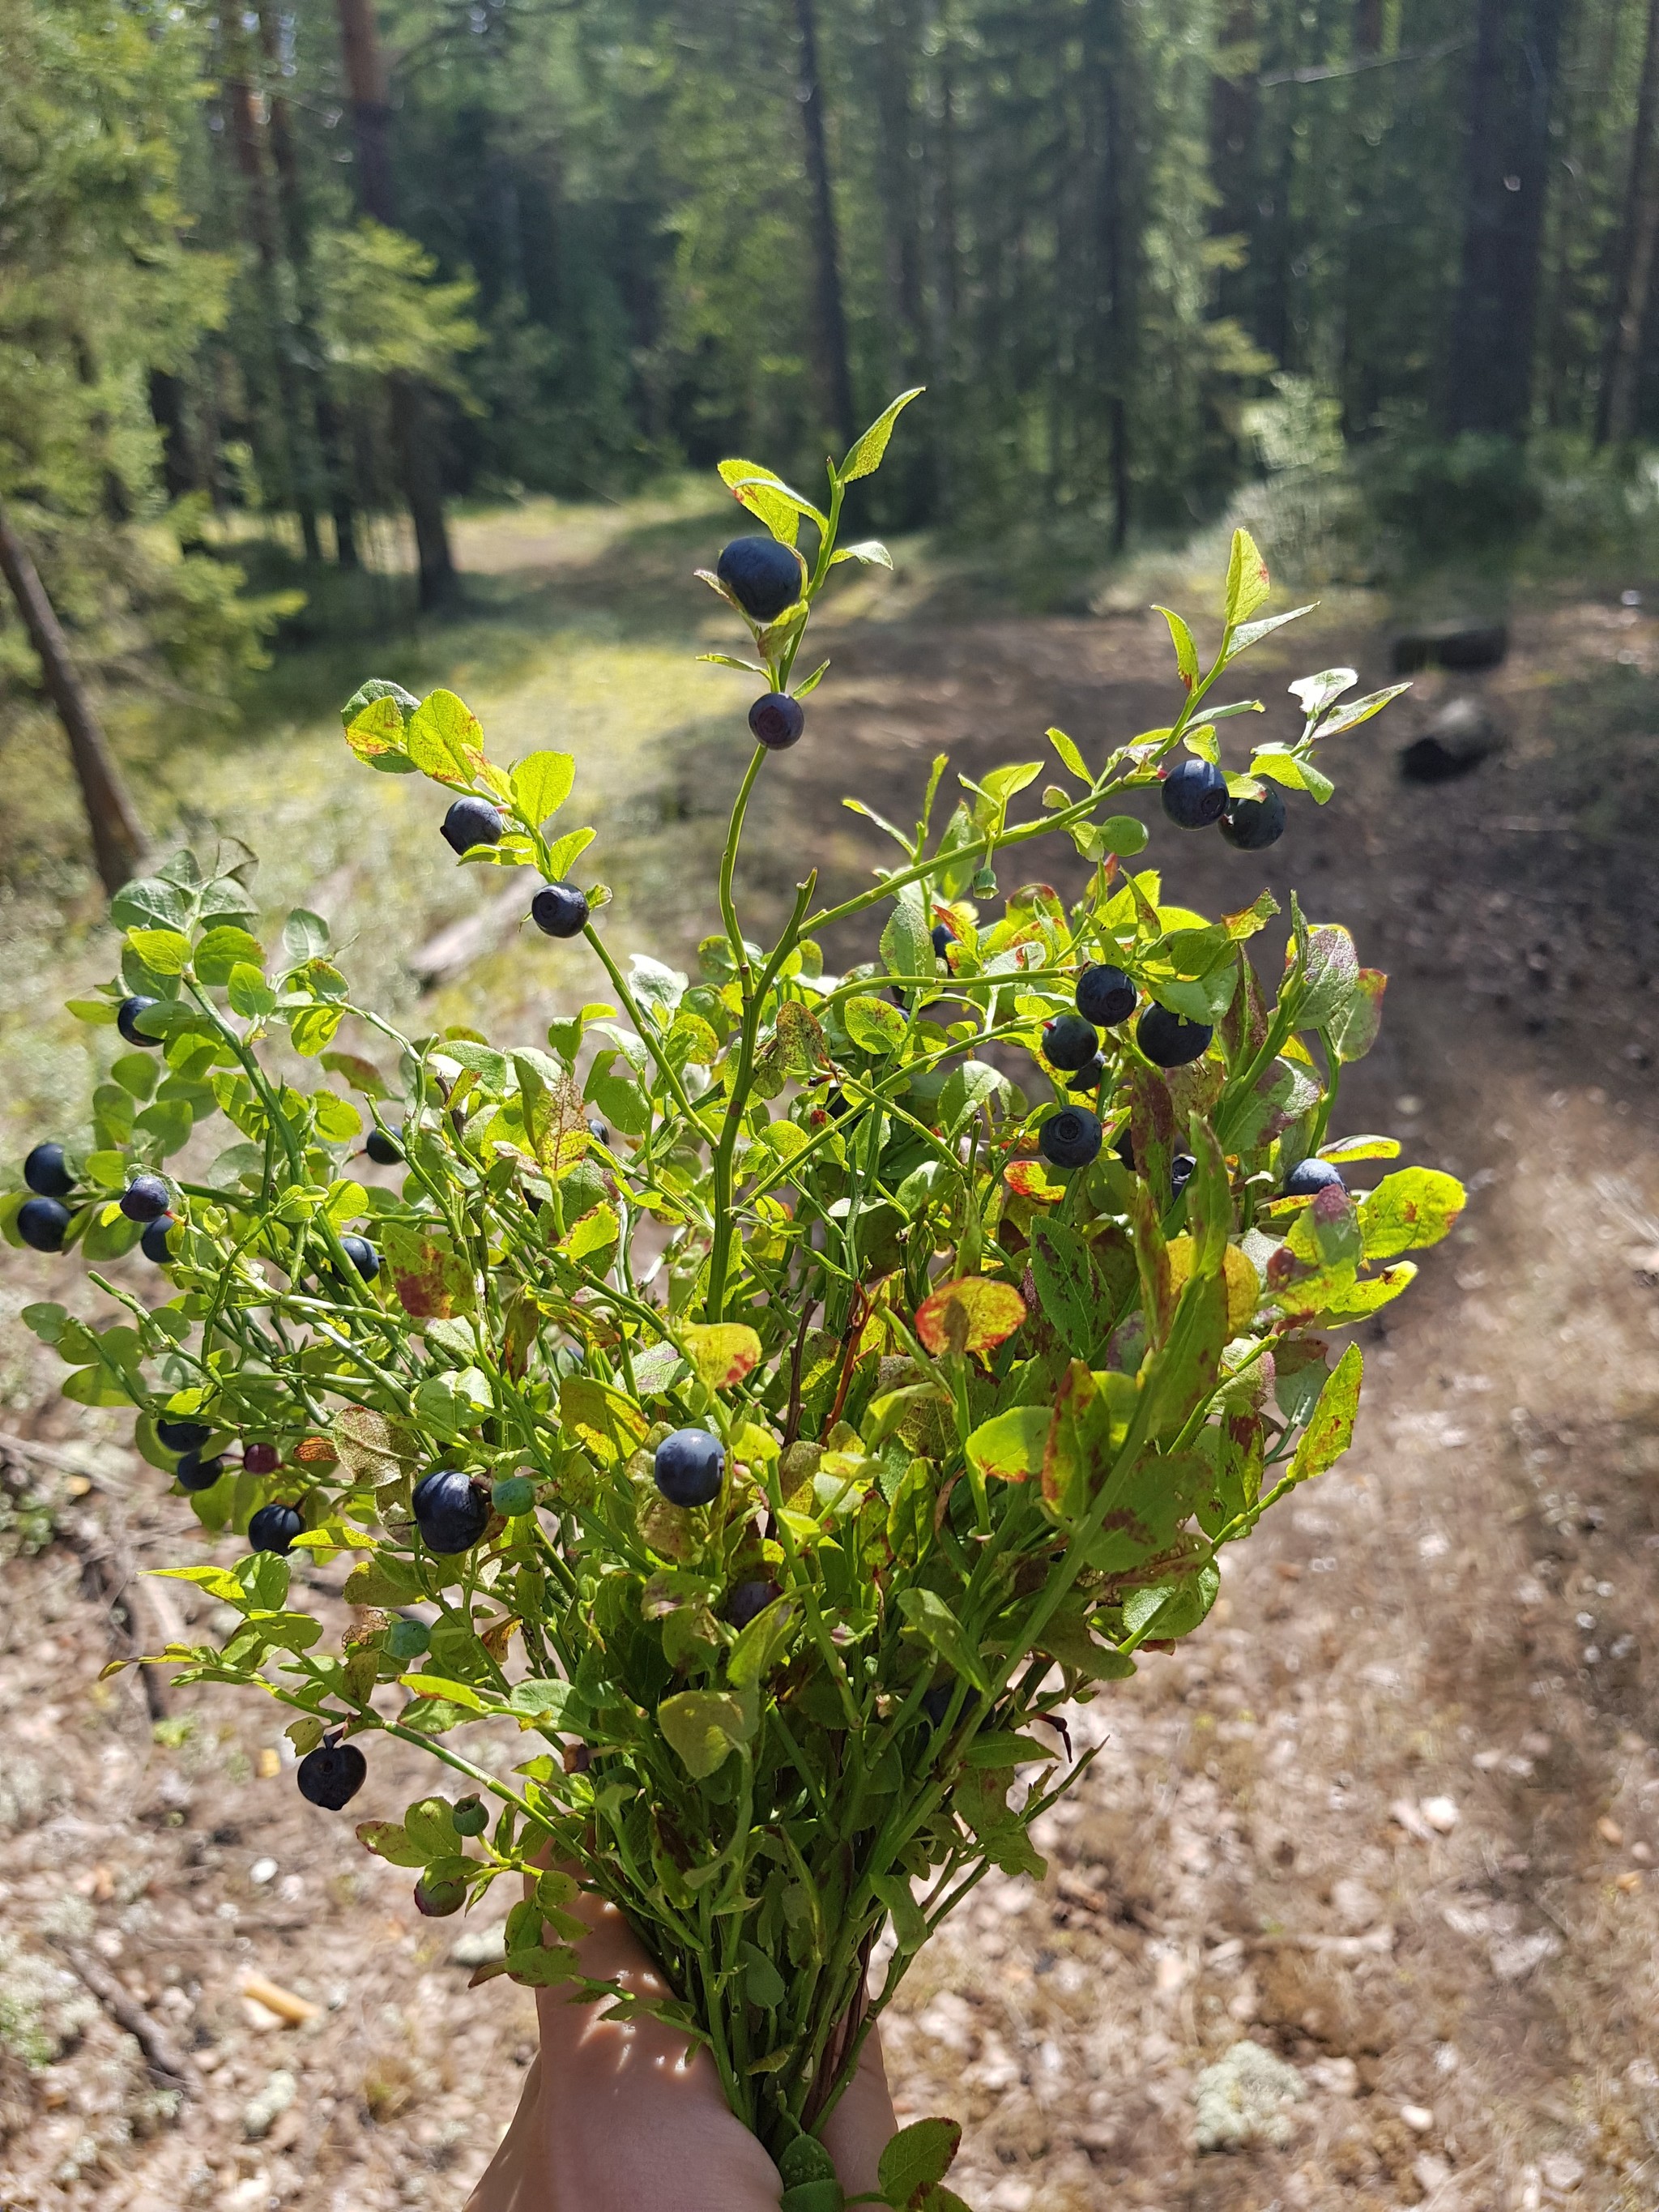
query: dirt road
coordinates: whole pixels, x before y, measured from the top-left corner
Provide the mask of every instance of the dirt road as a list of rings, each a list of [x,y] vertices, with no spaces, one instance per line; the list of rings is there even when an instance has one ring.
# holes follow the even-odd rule
[[[1394,757],[1453,688],[1441,677],[1346,744],[1338,798],[1324,811],[1300,799],[1270,866],[1157,825],[1153,852],[1192,903],[1216,911],[1297,884],[1313,918],[1349,921],[1366,961],[1391,971],[1382,1042],[1346,1080],[1339,1124],[1402,1134],[1410,1157],[1454,1167],[1475,1194],[1463,1224],[1366,1344],[1366,1395],[1354,1454],[1234,1561],[1206,1627],[1079,1717],[1106,1748],[1077,1797],[1048,1818],[1047,1881],[989,1886],[916,1967],[887,2038],[902,2113],[953,2110],[969,2124],[956,2184],[978,2212],[1073,2212],[1109,2205],[1218,2212],[1641,2209],[1659,2201],[1659,1202],[1651,1062],[1658,1050],[1650,675],[1659,631],[1639,611],[1564,603],[1537,614],[1478,692],[1504,747],[1466,779],[1427,789],[1399,781]],[[158,1722],[134,1674],[96,1685],[112,1632],[83,1574],[88,1547],[134,1569],[179,1556],[181,1515],[119,1444],[121,1420],[48,1403],[51,1370],[8,1338],[10,1431],[55,1448],[58,1462],[11,1452],[1,1530],[0,1718],[0,2205],[179,2208],[459,2206],[514,2105],[531,2051],[529,2000],[499,1983],[468,1994],[459,1923],[418,1921],[406,1887],[276,1772],[277,1721],[220,1692],[173,1693]],[[985,622],[913,594],[878,624],[841,631],[807,739],[763,781],[749,892],[775,901],[805,858],[850,888],[879,848],[842,793],[906,820],[936,748],[968,769],[1038,756],[1050,720],[1091,752],[1167,715],[1167,647],[1155,617]],[[605,821],[625,917],[689,952],[708,922],[682,890],[708,848],[740,752],[731,720],[698,713],[664,726],[636,752]],[[1340,657],[1383,675],[1376,610],[1351,604],[1241,665],[1282,721],[1289,677]],[[1199,2078],[1247,2039],[1291,2068],[1235,2149],[1198,2150],[1197,2130],[1226,2136],[1224,2081]],[[189,2093],[161,2092],[136,2043],[68,1960],[92,1960],[185,2057]],[[566,605],[603,598],[614,538],[515,551]],[[442,1002],[482,994],[508,1025],[535,997],[502,954]],[[396,1809],[425,1778],[398,1752],[378,1752],[365,1812]],[[253,1973],[319,2008],[291,2027],[243,1994]],[[44,1295],[34,1264],[6,1255],[7,1295]]]

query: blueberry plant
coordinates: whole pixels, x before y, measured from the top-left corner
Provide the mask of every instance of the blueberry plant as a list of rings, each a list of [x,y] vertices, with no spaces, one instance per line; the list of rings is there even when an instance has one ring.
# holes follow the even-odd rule
[[[875,2021],[929,1934],[990,1869],[1041,1874],[1033,1824],[1081,1774],[1064,1715],[1200,1626],[1218,1596],[1219,1553],[1347,1448],[1360,1389],[1361,1350],[1328,1340],[1399,1297],[1463,1200],[1449,1175],[1386,1167],[1398,1146],[1334,1124],[1342,1071],[1373,1042],[1383,986],[1341,926],[1291,912],[1282,974],[1260,975],[1249,947],[1278,909],[1267,890],[1214,921],[1174,902],[1149,867],[1137,798],[1249,854],[1284,830],[1285,791],[1329,798],[1326,744],[1384,705],[1339,668],[1293,684],[1304,726],[1224,768],[1221,732],[1258,702],[1211,703],[1224,672],[1293,614],[1260,615],[1269,580],[1248,536],[1234,538],[1218,647],[1206,667],[1182,618],[1168,612],[1180,686],[1173,720],[1093,762],[1060,730],[1035,811],[1018,811],[1038,762],[964,776],[946,805],[943,757],[872,884],[824,905],[808,872],[773,943],[744,935],[737,889],[745,811],[770,753],[801,740],[822,667],[794,676],[813,610],[842,562],[887,562],[879,545],[838,542],[844,490],[878,466],[907,393],[830,470],[824,509],[748,461],[720,471],[762,531],[729,544],[708,578],[753,641],[744,656],[706,655],[761,685],[696,979],[605,941],[606,890],[574,879],[591,830],[558,828],[575,767],[555,750],[500,766],[460,699],[370,682],[344,708],[345,743],[368,770],[429,777],[446,797],[441,833],[465,862],[533,871],[532,922],[597,969],[599,996],[551,1023],[544,1043],[495,1044],[466,1028],[408,1036],[354,995],[319,918],[302,910],[262,939],[246,868],[208,869],[187,854],[118,895],[119,975],[72,1011],[121,1042],[94,1096],[90,1141],[43,1140],[0,1218],[14,1243],[78,1253],[118,1313],[98,1326],[40,1303],[25,1318],[65,1359],[71,1401],[137,1408],[137,1446],[241,1558],[173,1569],[240,1615],[222,1643],[168,1649],[184,1679],[253,1684],[289,1709],[301,1791],[335,1811],[372,1787],[376,1737],[425,1746],[459,1785],[360,1828],[368,1849],[415,1873],[421,1910],[447,1914],[511,1883],[504,1957],[479,1970],[666,2021],[709,2051],[732,2107],[779,2159],[787,2212],[825,2212],[842,2200],[817,2137]],[[614,1899],[659,1962],[669,1993],[656,2002],[584,1977],[570,1906],[580,1887]],[[885,2197],[945,2211],[951,2127],[923,2122],[889,2148]],[[337,1650],[288,1597],[295,1569],[343,1560],[351,1621]],[[1074,847],[1084,889],[1070,902],[1022,869],[1041,838]],[[823,934],[858,923],[872,958],[826,973]],[[517,1724],[521,1760],[470,1753],[478,1723]]]

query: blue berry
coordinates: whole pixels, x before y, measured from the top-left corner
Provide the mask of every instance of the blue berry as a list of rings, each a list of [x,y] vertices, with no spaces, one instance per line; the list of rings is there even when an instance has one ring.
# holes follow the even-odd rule
[[[170,1195],[166,1181],[152,1173],[141,1173],[131,1180],[118,1202],[120,1211],[130,1220],[144,1223],[155,1222],[170,1210]]]
[[[806,574],[799,555],[771,537],[747,536],[732,540],[723,549],[717,563],[717,575],[742,608],[756,623],[769,623],[803,597]]]
[[[1172,1158],[1170,1165],[1172,1197],[1179,1197],[1184,1190],[1196,1166],[1195,1158],[1191,1155],[1177,1154]]]
[[[607,1124],[600,1118],[595,1115],[587,1117],[586,1126],[590,1134],[599,1144],[609,1147],[611,1141],[611,1132]]]
[[[185,1419],[172,1420],[162,1419],[155,1423],[156,1437],[164,1449],[175,1452],[191,1452],[206,1442],[212,1431],[207,1424]]]
[[[1067,1170],[1086,1167],[1098,1156],[1102,1141],[1102,1126],[1097,1115],[1082,1106],[1066,1106],[1043,1124],[1040,1134],[1040,1147],[1044,1158],[1053,1165]]]
[[[931,933],[933,947],[937,958],[947,960],[951,945],[955,942],[953,933],[947,925],[941,922],[934,925]]]
[[[1078,1010],[1084,1018],[1100,1027],[1112,1028],[1129,1018],[1134,1009],[1138,994],[1133,980],[1119,968],[1097,963],[1086,968],[1079,980],[1075,994]]]
[[[1065,1012],[1044,1025],[1042,1051],[1051,1066],[1062,1070],[1075,1071],[1087,1065],[1097,1054],[1099,1038],[1093,1025],[1079,1014]]]
[[[574,885],[567,881],[545,886],[536,893],[532,903],[531,918],[540,931],[555,939],[569,939],[580,934],[588,921],[590,909],[586,896]]]
[[[1217,823],[1229,802],[1224,775],[1216,764],[1196,757],[1186,757],[1164,773],[1162,802],[1168,818],[1178,826],[1189,830],[1200,829]]]
[[[116,1024],[119,1034],[129,1044],[147,1048],[160,1048],[163,1039],[145,1033],[137,1028],[136,1024],[138,1017],[160,1003],[155,997],[135,995],[124,1000],[118,1010]]]
[[[33,1196],[24,1201],[16,1216],[16,1230],[26,1245],[40,1252],[49,1253],[61,1251],[71,1218],[70,1210],[57,1197]]]
[[[1346,1188],[1343,1176],[1334,1164],[1310,1156],[1299,1163],[1285,1177],[1280,1194],[1288,1198],[1301,1199],[1313,1197],[1322,1189],[1331,1187]]]
[[[248,1541],[252,1550],[286,1555],[304,1528],[303,1517],[295,1505],[285,1503],[271,1503],[259,1509],[251,1517],[247,1528]]]
[[[416,1525],[424,1545],[433,1553],[451,1557],[474,1547],[489,1525],[492,1510],[489,1495],[459,1469],[438,1469],[428,1474],[413,1488],[412,1503]]]
[[[66,1167],[64,1146],[57,1143],[45,1143],[36,1146],[27,1157],[23,1169],[24,1182],[30,1191],[44,1196],[62,1199],[70,1194],[74,1182]]]
[[[1212,1026],[1188,1022],[1166,1007],[1155,1004],[1146,1009],[1137,1025],[1136,1042],[1143,1055],[1155,1065],[1167,1069],[1186,1065],[1201,1057],[1209,1046],[1213,1032]]]
[[[1277,842],[1286,826],[1287,811],[1285,798],[1276,785],[1267,782],[1261,799],[1232,799],[1219,817],[1219,829],[1223,840],[1238,850],[1255,851],[1265,849]]]
[[[380,1265],[380,1257],[373,1245],[362,1237],[353,1234],[343,1236],[340,1240],[343,1249],[361,1277],[367,1281],[373,1281],[379,1274]]]
[[[377,1126],[370,1130],[365,1139],[365,1149],[369,1158],[379,1164],[390,1166],[400,1163],[404,1158],[403,1149],[397,1138]]]
[[[1066,1088],[1072,1091],[1085,1092],[1096,1091],[1105,1079],[1106,1069],[1104,1061],[1097,1055],[1071,1075]]]
[[[770,750],[782,750],[793,745],[804,732],[805,714],[799,702],[785,694],[774,691],[762,696],[750,707],[748,716],[749,728],[758,743]]]
[[[750,1579],[735,1584],[728,1593],[723,1614],[728,1623],[739,1630],[745,1626],[781,1595],[780,1586],[773,1579]]]
[[[496,845],[502,836],[502,821],[498,808],[481,798],[468,796],[457,799],[448,810],[441,826],[441,835],[454,852],[461,855],[477,845]]]
[[[462,1909],[466,1899],[466,1883],[459,1879],[434,1879],[424,1875],[417,1880],[413,1894],[415,1905],[422,1916],[435,1917],[450,1917]]]
[[[361,1789],[367,1778],[367,1761],[362,1751],[351,1744],[328,1742],[316,1747],[301,1760],[296,1771],[296,1781],[301,1793],[307,1801],[325,1810],[342,1810]]]
[[[214,1486],[224,1472],[225,1462],[222,1455],[204,1459],[198,1451],[185,1452],[174,1471],[177,1480],[185,1492],[192,1493],[204,1492]]]
[[[172,1264],[173,1257],[168,1245],[168,1233],[177,1224],[171,1213],[164,1213],[146,1224],[140,1239],[140,1249],[144,1257],[155,1265],[164,1267]]]
[[[687,1428],[673,1431],[656,1449],[653,1462],[653,1475],[660,1492],[672,1503],[685,1508],[708,1504],[720,1491],[725,1465],[725,1450],[718,1438],[702,1429]]]

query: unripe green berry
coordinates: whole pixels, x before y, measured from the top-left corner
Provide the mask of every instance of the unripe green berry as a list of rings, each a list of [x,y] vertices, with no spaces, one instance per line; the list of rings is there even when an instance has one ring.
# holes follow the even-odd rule
[[[526,1515],[533,1510],[536,1499],[536,1486],[529,1478],[522,1475],[513,1475],[499,1479],[492,1486],[491,1501],[495,1510],[507,1518]]]
[[[477,1796],[469,1796],[456,1801],[452,1809],[452,1823],[458,1834],[468,1837],[481,1835],[485,1830],[489,1821],[488,1808]]]

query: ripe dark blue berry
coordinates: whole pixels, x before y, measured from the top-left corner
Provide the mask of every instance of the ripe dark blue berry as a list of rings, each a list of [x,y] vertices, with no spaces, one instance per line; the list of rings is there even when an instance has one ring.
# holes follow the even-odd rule
[[[947,959],[951,946],[955,941],[953,933],[947,925],[941,922],[934,925],[931,932],[932,944],[936,957],[941,959]]]
[[[802,597],[805,581],[804,564],[795,551],[770,537],[746,536],[730,541],[718,558],[716,574],[746,613],[757,623],[770,623]]]
[[[1286,826],[1287,811],[1285,798],[1277,786],[1270,782],[1265,785],[1261,799],[1232,799],[1219,817],[1219,829],[1223,840],[1237,849],[1248,851],[1264,850],[1277,842]]]
[[[1138,994],[1133,980],[1122,970],[1109,964],[1097,963],[1085,968],[1079,980],[1075,994],[1078,1010],[1085,1019],[1101,1027],[1111,1028],[1128,1018],[1134,1010]]]
[[[598,1143],[609,1146],[611,1140],[611,1132],[607,1124],[599,1116],[589,1116],[586,1124],[590,1133]]]
[[[30,1191],[46,1197],[67,1198],[74,1187],[65,1164],[64,1149],[61,1144],[49,1142],[36,1146],[27,1157],[23,1169],[24,1182]]]
[[[1184,1190],[1196,1166],[1194,1157],[1178,1153],[1171,1159],[1170,1169],[1172,1197],[1179,1197]]]
[[[140,1239],[140,1249],[144,1257],[155,1265],[164,1267],[172,1264],[173,1257],[167,1243],[168,1234],[177,1223],[168,1212],[147,1223]]]
[[[462,1797],[453,1805],[451,1811],[452,1822],[458,1834],[464,1836],[476,1836],[483,1832],[488,1825],[489,1816],[488,1808],[478,1796],[473,1795]]]
[[[579,935],[588,921],[589,906],[586,896],[568,881],[544,886],[533,897],[530,915],[538,930],[555,939],[568,939]]]
[[[1310,1156],[1300,1162],[1286,1176],[1282,1187],[1282,1195],[1288,1198],[1302,1199],[1314,1196],[1322,1189],[1331,1187],[1346,1188],[1340,1170],[1332,1163]]]
[[[369,1158],[379,1164],[392,1165],[400,1163],[404,1158],[403,1149],[397,1138],[377,1126],[370,1130],[365,1140],[365,1149]]]
[[[276,1446],[264,1443],[250,1443],[244,1445],[243,1463],[245,1470],[251,1475],[264,1477],[275,1473],[282,1464],[283,1455]]]
[[[256,1511],[248,1522],[247,1536],[251,1549],[284,1555],[290,1552],[295,1538],[303,1532],[304,1522],[299,1510],[292,1504],[270,1503]]]
[[[793,746],[804,732],[805,714],[799,702],[785,694],[774,691],[763,695],[751,704],[748,716],[749,726],[757,743],[769,750],[781,750]]]
[[[191,1452],[206,1442],[212,1431],[207,1424],[185,1419],[176,1420],[161,1419],[155,1423],[155,1435],[164,1449],[175,1452]]]
[[[33,1196],[24,1201],[16,1216],[16,1228],[25,1244],[40,1252],[49,1253],[61,1251],[71,1218],[70,1210],[57,1197]]]
[[[1061,1070],[1075,1071],[1085,1066],[1097,1055],[1099,1039],[1094,1026],[1079,1014],[1065,1012],[1046,1024],[1043,1030],[1042,1054],[1052,1066]]]
[[[163,1039],[146,1034],[136,1027],[137,1017],[160,1003],[155,997],[135,995],[125,999],[118,1008],[116,1026],[119,1034],[129,1044],[147,1048],[160,1048]]]
[[[1196,757],[1187,757],[1166,770],[1162,785],[1162,803],[1169,820],[1183,829],[1198,830],[1217,823],[1229,802],[1224,775],[1216,764]]]
[[[441,1468],[428,1474],[414,1487],[411,1504],[421,1538],[429,1551],[447,1556],[462,1553],[475,1546],[489,1523],[492,1510],[489,1492],[475,1485],[463,1471]]]
[[[502,836],[502,821],[498,808],[483,799],[471,795],[457,799],[447,811],[441,827],[441,835],[454,852],[460,855],[477,845],[496,845]]]
[[[354,1745],[343,1743],[323,1743],[307,1754],[299,1763],[295,1777],[301,1794],[309,1802],[325,1810],[340,1811],[358,1793],[367,1778],[367,1762],[362,1752]]]
[[[1209,1046],[1213,1033],[1212,1026],[1188,1022],[1166,1007],[1154,1004],[1146,1009],[1137,1025],[1136,1040],[1142,1054],[1155,1065],[1167,1069],[1186,1065],[1201,1057]]]
[[[728,1594],[724,1609],[724,1617],[730,1625],[739,1629],[744,1628],[781,1595],[780,1586],[773,1579],[750,1579],[735,1584]]]
[[[1043,1157],[1053,1165],[1067,1170],[1085,1167],[1098,1156],[1102,1141],[1102,1126],[1097,1115],[1082,1106],[1066,1106],[1042,1124],[1039,1142]]]
[[[724,1473],[726,1451],[717,1437],[699,1428],[684,1428],[672,1432],[656,1447],[653,1462],[653,1476],[661,1494],[672,1503],[684,1508],[707,1505],[720,1492]]]
[[[206,1491],[216,1484],[224,1472],[225,1462],[222,1455],[204,1459],[197,1451],[188,1451],[181,1457],[175,1470],[176,1479],[184,1491],[193,1493]]]
[[[170,1210],[170,1194],[165,1180],[154,1174],[142,1173],[133,1177],[118,1201],[120,1212],[130,1220],[144,1223],[155,1222]]]
[[[359,1275],[367,1281],[373,1281],[379,1274],[380,1265],[380,1257],[373,1245],[362,1237],[353,1234],[343,1236],[340,1241],[343,1250]]]
[[[936,1729],[943,1723],[957,1686],[954,1680],[947,1680],[931,1686],[921,1701],[921,1711]],[[958,1719],[965,1717],[979,1703],[977,1693],[969,1691],[964,1697]]]
[[[1097,1090],[1105,1079],[1106,1070],[1104,1062],[1097,1056],[1070,1076],[1066,1088],[1074,1092],[1087,1092]]]

